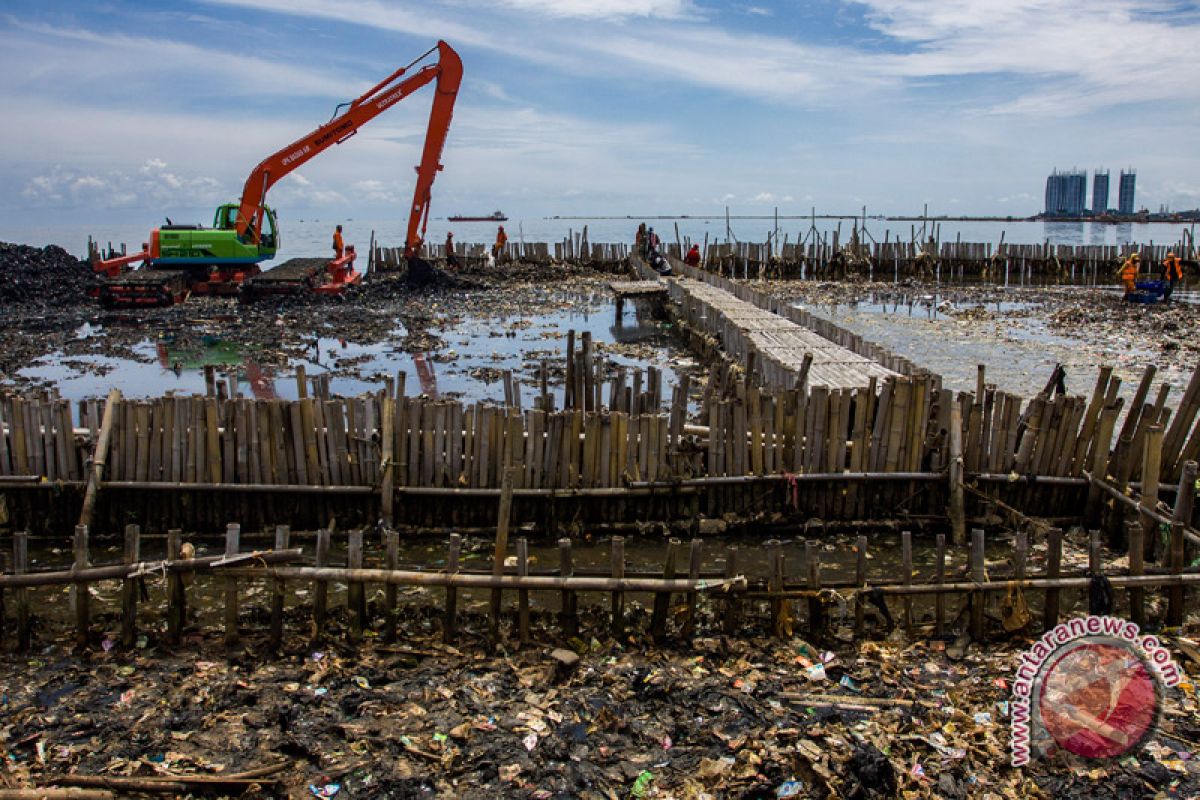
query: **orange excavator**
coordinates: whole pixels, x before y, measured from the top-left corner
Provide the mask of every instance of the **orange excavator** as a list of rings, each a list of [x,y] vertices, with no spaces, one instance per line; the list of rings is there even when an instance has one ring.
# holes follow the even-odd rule
[[[361,280],[362,274],[354,269],[356,254],[351,244],[339,258],[295,258],[263,273],[259,265],[275,256],[281,241],[274,210],[266,204],[267,191],[278,181],[323,152],[355,135],[360,128],[422,87],[437,82],[407,225],[405,248],[411,281],[432,274],[432,268],[419,257],[428,220],[432,184],[442,167],[440,163],[462,77],[461,57],[445,42],[440,40],[436,46],[383,80],[355,100],[338,106],[332,119],[305,136],[264,159],[247,177],[240,202],[217,207],[212,227],[167,224],[152,231],[141,253],[102,259],[97,251],[91,255],[94,269],[105,277],[97,294],[107,306],[169,305],[184,300],[190,294],[235,294],[240,290],[245,298],[302,291],[336,293]],[[408,75],[408,71],[436,52],[437,60]],[[141,262],[142,269],[129,270],[130,265]]]

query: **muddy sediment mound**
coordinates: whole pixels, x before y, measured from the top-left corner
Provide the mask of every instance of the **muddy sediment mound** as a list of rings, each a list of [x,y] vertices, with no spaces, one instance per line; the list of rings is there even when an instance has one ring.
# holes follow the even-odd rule
[[[7,308],[19,307],[28,310],[65,308],[88,302],[87,290],[95,284],[95,278],[89,265],[55,245],[39,248],[23,245],[0,243],[0,307]]]

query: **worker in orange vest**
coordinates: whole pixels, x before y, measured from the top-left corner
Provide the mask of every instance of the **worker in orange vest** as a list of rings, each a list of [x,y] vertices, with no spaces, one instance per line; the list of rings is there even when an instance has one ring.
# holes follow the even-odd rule
[[[701,260],[701,256],[699,247],[697,244],[693,244],[689,250],[684,260],[687,265],[697,268],[699,267]]]
[[[333,237],[332,247],[335,252],[335,259],[341,259],[344,254],[344,244],[342,232],[342,227],[339,223],[336,227]]]
[[[493,251],[494,258],[498,261],[503,252],[508,240],[508,238],[503,226],[499,226]]]
[[[1182,279],[1182,273],[1181,262],[1173,252],[1169,251],[1163,264],[1163,277],[1167,284],[1164,293],[1163,299],[1165,303],[1170,300],[1174,290],[1176,283]]]
[[[1136,280],[1140,266],[1140,255],[1135,252],[1125,261],[1120,271],[1119,276],[1124,286],[1124,296],[1127,300],[1136,290]]]

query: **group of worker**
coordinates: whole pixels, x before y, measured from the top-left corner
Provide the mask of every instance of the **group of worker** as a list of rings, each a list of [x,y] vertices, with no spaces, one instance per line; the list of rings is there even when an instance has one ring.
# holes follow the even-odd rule
[[[507,245],[508,237],[502,225],[498,227],[496,239],[491,252],[493,262],[498,262]],[[459,266],[459,262],[456,255],[452,231],[448,231],[445,243],[445,249],[447,268],[457,270]]]
[[[1163,290],[1163,302],[1170,301],[1176,286],[1182,279],[1182,262],[1174,252],[1168,252],[1166,257],[1162,264],[1161,277],[1164,283]],[[1141,255],[1135,251],[1125,260],[1119,271],[1119,276],[1123,284],[1125,300],[1131,299],[1137,291],[1137,279],[1141,269]]]
[[[635,236],[635,247],[639,257],[654,267],[657,261],[665,261],[659,252],[661,245],[661,240],[652,227],[647,227],[645,223],[640,223]],[[701,255],[699,245],[693,243],[683,259],[687,265],[699,268],[701,261]]]

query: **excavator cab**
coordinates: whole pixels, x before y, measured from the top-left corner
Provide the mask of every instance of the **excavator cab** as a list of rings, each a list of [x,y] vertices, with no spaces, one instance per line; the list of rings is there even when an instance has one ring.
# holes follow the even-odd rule
[[[275,211],[269,207],[263,206],[266,214],[261,234],[260,250],[274,251],[278,249],[279,239]],[[228,203],[220,206],[216,209],[212,226],[214,230],[229,231],[236,231],[236,223],[239,207],[237,203]],[[256,225],[256,220],[252,219],[249,228],[253,229]]]

